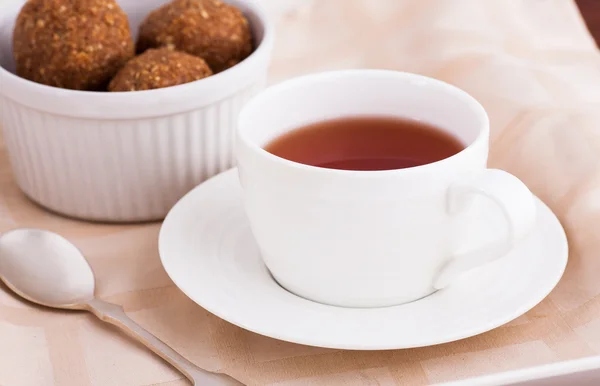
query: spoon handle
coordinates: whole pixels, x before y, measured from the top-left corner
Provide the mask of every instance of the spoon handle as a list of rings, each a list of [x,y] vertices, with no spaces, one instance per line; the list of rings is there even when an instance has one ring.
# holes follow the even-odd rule
[[[126,314],[121,306],[106,302],[99,299],[92,299],[85,305],[87,309],[103,321],[113,325],[119,328],[128,335],[144,345],[173,366],[181,372],[191,381],[193,386],[238,386],[243,384],[225,374],[213,373],[200,368],[179,354],[169,346],[143,328],[130,318]]]

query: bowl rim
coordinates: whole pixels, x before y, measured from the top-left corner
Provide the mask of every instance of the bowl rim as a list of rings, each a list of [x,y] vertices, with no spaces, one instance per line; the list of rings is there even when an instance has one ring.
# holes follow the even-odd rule
[[[170,115],[203,107],[216,103],[241,91],[266,78],[269,63],[274,42],[274,27],[264,9],[258,2],[250,0],[223,0],[238,7],[260,24],[263,31],[263,36],[255,50],[245,59],[231,68],[203,79],[179,85],[158,89],[129,92],[108,92],[73,90],[44,85],[22,78],[0,65],[0,99],[3,97],[36,110],[74,118],[86,118],[106,120],[119,119],[149,118]],[[0,22],[12,21],[11,17],[16,17],[22,6],[24,0],[14,0],[0,7],[4,15],[0,18]]]

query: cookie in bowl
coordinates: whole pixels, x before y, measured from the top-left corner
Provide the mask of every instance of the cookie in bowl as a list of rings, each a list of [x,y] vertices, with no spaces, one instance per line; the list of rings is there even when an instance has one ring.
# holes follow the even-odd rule
[[[253,38],[249,22],[239,8],[219,0],[174,0],[151,12],[141,24],[137,44],[137,52],[142,52],[149,48],[168,46],[203,58],[215,73],[220,72],[233,66],[242,61],[253,52]]]
[[[212,71],[203,59],[186,53],[175,51],[165,47],[157,49],[149,49],[142,54],[132,59],[118,72],[109,85],[108,90],[113,92],[150,90],[183,84],[202,79],[212,75]]]
[[[127,16],[115,0],[29,0],[21,8],[14,27],[12,42],[17,76],[45,85],[76,90],[97,91],[102,90],[116,73],[134,54],[134,45],[131,35]]]

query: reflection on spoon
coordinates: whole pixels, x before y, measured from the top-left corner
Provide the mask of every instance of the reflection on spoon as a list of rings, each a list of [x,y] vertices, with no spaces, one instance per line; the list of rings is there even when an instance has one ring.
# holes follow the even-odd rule
[[[95,283],[93,271],[84,257],[76,247],[60,235],[48,231],[33,229],[16,229],[0,236],[0,279],[15,293],[32,302],[48,307],[65,309],[90,311],[102,320],[116,326],[154,352],[183,373],[194,385],[210,386],[243,385],[227,375],[209,372],[196,366],[129,318],[120,306],[105,302],[94,297]]]

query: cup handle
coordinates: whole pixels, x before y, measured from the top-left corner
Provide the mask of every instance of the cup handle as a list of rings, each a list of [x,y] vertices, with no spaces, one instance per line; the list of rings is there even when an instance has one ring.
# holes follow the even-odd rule
[[[470,251],[453,255],[442,267],[435,278],[433,285],[435,289],[441,289],[445,287],[465,272],[488,263],[508,253],[518,242],[526,237],[533,228],[536,217],[536,205],[533,195],[523,182],[516,177],[504,171],[496,169],[487,169],[480,173],[466,177],[462,180],[451,185],[448,191],[447,202],[447,209],[451,216],[463,211],[473,195],[482,195],[491,200],[501,209],[507,224],[506,237]]]

